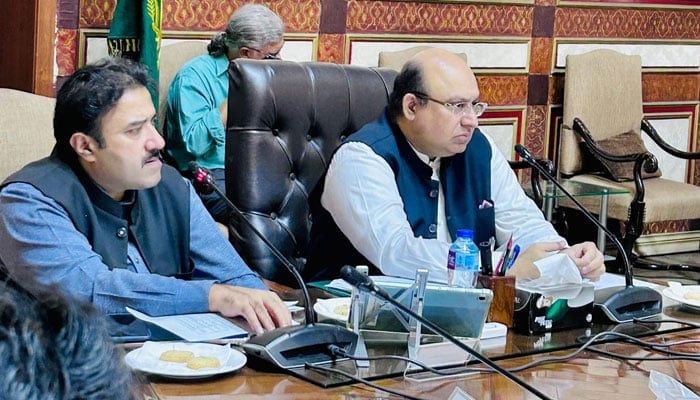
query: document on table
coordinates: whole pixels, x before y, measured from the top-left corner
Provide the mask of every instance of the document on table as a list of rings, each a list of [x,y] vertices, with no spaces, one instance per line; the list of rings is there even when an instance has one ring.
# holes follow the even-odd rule
[[[594,285],[594,290],[599,290],[608,288],[612,287],[625,286],[625,276],[609,273],[604,273],[597,282],[592,282]],[[632,283],[636,286],[641,286],[650,287],[658,291],[664,288],[659,285],[641,280],[635,278]]]
[[[189,342],[200,342],[228,338],[244,338],[248,336],[248,332],[226,319],[215,313],[204,313],[173,315],[153,317],[133,309],[126,307],[126,310],[137,318],[156,325],[171,332],[176,335]]]

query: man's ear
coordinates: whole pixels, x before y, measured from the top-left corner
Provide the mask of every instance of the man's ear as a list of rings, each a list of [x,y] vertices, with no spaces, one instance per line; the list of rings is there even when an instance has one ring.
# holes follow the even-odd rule
[[[76,153],[79,158],[84,160],[91,163],[94,159],[94,151],[96,150],[97,144],[93,138],[81,132],[75,132],[70,138],[69,142],[71,146]]]
[[[417,107],[419,106],[418,101],[415,95],[411,93],[406,93],[402,99],[403,111],[404,117],[412,121],[415,117],[416,106]]]

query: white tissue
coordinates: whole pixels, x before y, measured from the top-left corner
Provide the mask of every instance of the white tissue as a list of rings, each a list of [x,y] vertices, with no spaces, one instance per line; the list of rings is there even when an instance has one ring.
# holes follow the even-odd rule
[[[677,380],[663,373],[652,370],[650,372],[649,385],[649,389],[657,396],[657,400],[695,400],[700,399],[699,397]]]
[[[557,253],[539,260],[534,263],[540,272],[540,277],[532,280],[518,281],[518,287],[542,290],[549,289],[560,289],[569,288],[573,286],[580,286],[583,282],[580,272],[575,264],[567,254]]]

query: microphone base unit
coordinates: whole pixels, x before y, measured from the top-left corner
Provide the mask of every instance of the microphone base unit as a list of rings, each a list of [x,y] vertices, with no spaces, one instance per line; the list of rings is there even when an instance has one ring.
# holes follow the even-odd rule
[[[246,342],[241,345],[248,357],[268,364],[284,369],[303,367],[305,363],[316,364],[322,364],[336,361],[340,359],[328,349],[329,345],[337,345],[346,352],[352,354],[357,346],[358,335],[342,326],[320,323],[313,324],[291,326],[275,329],[252,337]]]
[[[594,297],[594,319],[605,322],[619,323],[630,322],[636,319],[643,319],[652,317],[661,314],[662,310],[662,295],[654,289],[647,287],[634,286],[620,287],[619,286],[596,290]]]
[[[516,144],[515,151],[532,166],[559,188],[577,207],[583,214],[601,230],[614,244],[618,251],[618,261],[617,265],[625,275],[625,287],[614,287],[596,290],[594,298],[594,317],[605,322],[619,323],[632,321],[636,318],[648,318],[660,314],[662,310],[662,295],[649,287],[633,287],[633,269],[631,260],[620,240],[602,223],[596,218],[547,171],[536,162],[530,152],[522,144]]]
[[[270,251],[283,265],[294,278],[301,290],[304,298],[305,325],[283,327],[254,336],[241,346],[254,364],[257,360],[261,364],[272,365],[284,369],[303,367],[305,363],[316,364],[332,362],[338,357],[329,350],[330,345],[338,346],[346,352],[352,354],[357,346],[358,340],[357,334],[341,326],[315,323],[315,316],[311,306],[311,299],[303,279],[293,263],[286,257],[268,240],[225,195],[217,186],[214,179],[209,171],[201,167],[195,162],[189,162],[189,170],[193,177],[193,184],[200,193],[216,193],[226,204],[228,208],[240,218],[264,244]]]

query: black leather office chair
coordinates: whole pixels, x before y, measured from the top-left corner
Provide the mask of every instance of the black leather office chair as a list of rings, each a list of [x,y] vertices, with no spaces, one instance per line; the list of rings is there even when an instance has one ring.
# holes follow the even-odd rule
[[[233,62],[230,68],[230,88],[225,167],[227,196],[246,214],[249,220],[302,272],[311,225],[308,198],[327,167],[331,155],[343,138],[379,116],[386,104],[397,72],[389,69],[378,69],[318,62],[257,61],[240,59]],[[263,243],[235,216],[230,224],[230,240],[249,265],[267,279],[282,283],[294,282],[289,274]]]
[[[275,245],[280,252],[303,273],[311,225],[309,209],[309,197],[325,170],[333,152],[344,138],[378,117],[387,104],[397,72],[387,68],[372,68],[316,62],[261,61],[244,59],[238,59],[232,62],[230,69],[230,88],[225,167],[226,171],[226,191],[229,198],[247,217],[260,232]],[[289,284],[295,281],[265,245],[238,216],[234,216],[229,226],[229,239],[248,264],[265,278],[277,282]],[[537,175],[533,171],[535,184],[534,192],[540,205],[542,201]],[[512,167],[525,167],[522,163]]]

